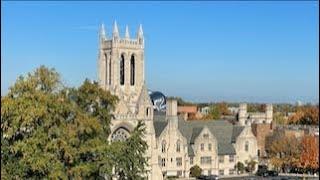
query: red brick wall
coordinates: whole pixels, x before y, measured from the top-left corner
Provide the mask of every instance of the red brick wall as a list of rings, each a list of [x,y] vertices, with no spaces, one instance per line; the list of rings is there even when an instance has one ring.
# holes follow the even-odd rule
[[[251,126],[253,134],[256,136],[257,140],[258,149],[260,150],[260,157],[265,155],[265,148],[266,136],[270,135],[272,132],[270,124],[252,124]]]

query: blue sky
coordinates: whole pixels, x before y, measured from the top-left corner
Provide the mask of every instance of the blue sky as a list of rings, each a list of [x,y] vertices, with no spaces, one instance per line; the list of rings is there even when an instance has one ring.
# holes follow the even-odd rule
[[[312,102],[319,102],[319,55],[318,2],[312,1],[293,2],[288,1],[280,2],[271,1],[263,2],[130,2],[92,2],[86,1],[74,2],[5,2],[1,1],[1,94],[8,92],[8,87],[12,85],[19,75],[32,71],[42,64],[54,68],[61,73],[64,82],[70,86],[79,86],[85,78],[97,79],[98,28],[103,21],[110,37],[113,21],[117,20],[121,35],[124,35],[125,25],[129,26],[130,36],[135,36],[139,23],[143,25],[145,40],[146,81],[149,89],[161,91],[168,96],[180,96],[187,100],[199,102],[207,101],[294,102],[298,100]]]

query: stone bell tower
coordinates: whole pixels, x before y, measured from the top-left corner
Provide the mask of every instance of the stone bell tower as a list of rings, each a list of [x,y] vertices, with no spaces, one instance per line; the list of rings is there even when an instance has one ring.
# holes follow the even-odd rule
[[[103,23],[100,30],[99,39],[98,71],[98,82],[102,88],[109,91],[113,94],[118,96],[120,100],[116,109],[116,115],[123,116],[134,116],[134,114],[138,113],[137,104],[145,81],[144,70],[144,40],[142,26],[139,26],[137,34],[135,38],[130,38],[128,26],[126,26],[124,38],[121,38],[119,32],[118,27],[116,22],[114,22],[112,36],[108,38]]]
[[[144,138],[148,145],[147,153],[144,155],[148,158],[147,179],[157,180],[162,178],[162,174],[158,163],[158,159],[155,135],[153,123],[153,106],[146,87],[144,71],[144,39],[142,27],[140,24],[137,34],[135,38],[130,38],[128,26],[126,26],[124,38],[121,38],[120,36],[117,24],[115,21],[113,28],[112,36],[108,38],[103,24],[102,24],[99,35],[98,73],[98,82],[101,87],[112,94],[117,96],[119,100],[113,113],[114,117],[111,121],[111,133],[109,139],[112,141],[124,140],[130,136],[130,134],[139,121],[144,121],[146,129]]]

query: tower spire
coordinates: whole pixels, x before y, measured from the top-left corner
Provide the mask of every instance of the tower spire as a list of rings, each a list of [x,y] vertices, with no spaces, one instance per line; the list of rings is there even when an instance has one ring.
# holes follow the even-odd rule
[[[105,30],[104,23],[101,24],[100,33],[100,38],[104,40],[106,40],[106,35]]]
[[[119,37],[119,33],[117,23],[115,19],[113,29],[113,35],[112,33],[113,37]]]
[[[126,25],[125,34],[125,39],[130,39],[129,31],[128,26],[129,25]]]
[[[142,45],[144,44],[144,40],[143,33],[142,25],[140,23],[137,35],[137,39],[139,44]]]
[[[139,26],[138,34],[138,38],[143,38],[143,31],[141,23]]]

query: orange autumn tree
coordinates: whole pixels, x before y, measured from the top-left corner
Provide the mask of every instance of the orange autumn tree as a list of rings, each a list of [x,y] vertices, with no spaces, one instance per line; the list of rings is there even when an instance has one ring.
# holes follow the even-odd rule
[[[315,170],[319,168],[319,139],[316,137],[308,135],[307,135],[303,137],[302,142],[302,150],[299,163],[299,166],[304,169],[311,169]]]
[[[272,163],[274,167],[279,170],[284,167],[294,167],[298,164],[301,151],[301,141],[297,138],[294,136],[287,136],[281,135],[273,138],[270,147],[269,152],[271,165]]]
[[[296,113],[293,115],[289,117],[289,124],[296,124],[313,125],[318,125],[319,123],[319,107],[317,106],[301,106],[303,107],[298,107]]]

